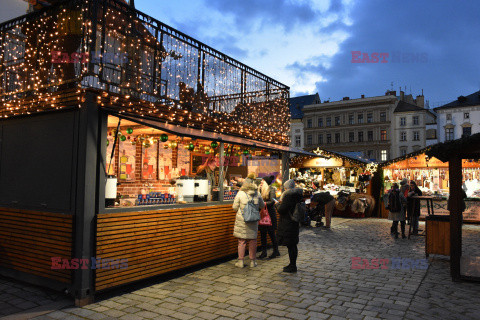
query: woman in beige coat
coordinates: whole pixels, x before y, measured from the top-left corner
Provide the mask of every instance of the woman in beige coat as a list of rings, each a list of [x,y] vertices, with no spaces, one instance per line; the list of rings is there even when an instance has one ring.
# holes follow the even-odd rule
[[[249,247],[250,267],[256,267],[256,254],[257,242],[258,222],[245,222],[243,218],[243,210],[249,201],[253,200],[255,205],[258,205],[259,209],[264,207],[264,202],[260,194],[258,193],[256,184],[250,179],[246,179],[240,190],[237,194],[234,200],[233,209],[237,212],[235,222],[233,235],[239,240],[238,249],[238,260],[235,266],[242,268],[244,267],[244,259],[247,242],[249,242]]]

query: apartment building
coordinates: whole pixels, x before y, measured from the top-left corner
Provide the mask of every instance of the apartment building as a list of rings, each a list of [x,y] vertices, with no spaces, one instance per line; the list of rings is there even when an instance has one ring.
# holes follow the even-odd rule
[[[363,96],[359,99],[344,98],[340,101],[326,102],[303,106],[304,144],[306,150],[311,150],[320,147],[328,150],[340,152],[361,152],[364,158],[374,161],[385,161],[399,156],[403,151],[410,152],[415,148],[423,148],[426,144],[426,136],[425,131],[426,124],[431,122],[430,117],[434,114],[424,109],[424,95],[419,96],[415,99],[410,95],[406,95],[401,91],[398,98],[395,91],[387,91],[384,96],[368,97]],[[409,135],[404,137],[399,128],[402,120],[411,124],[407,131]]]
[[[443,142],[458,139],[464,136],[468,136],[480,132],[480,90],[467,96],[460,96],[456,100],[442,106],[434,109],[438,116],[438,137],[439,142]]]
[[[394,111],[394,124],[392,150],[392,159],[422,149],[427,146],[435,143],[436,139],[436,115],[431,111],[424,108],[424,103],[423,96],[418,96],[416,103],[406,102],[401,96]],[[429,127],[427,131],[427,126]]]
[[[291,97],[290,102],[291,126],[290,127],[291,147],[299,148],[304,149],[304,125],[302,121],[303,115],[303,109],[305,105],[319,104],[321,101],[318,93],[310,95],[306,95],[292,98]]]

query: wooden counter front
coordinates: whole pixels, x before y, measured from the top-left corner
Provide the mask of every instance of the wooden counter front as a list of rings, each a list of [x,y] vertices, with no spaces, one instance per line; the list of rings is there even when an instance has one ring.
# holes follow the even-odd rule
[[[47,213],[7,208],[0,208],[0,266],[69,284],[72,283],[72,271],[67,269],[57,270],[52,270],[52,257],[59,257],[70,260],[72,255],[72,215],[55,213]]]
[[[98,215],[97,224],[97,238],[96,255],[97,259],[127,259],[128,267],[121,269],[96,269],[95,287],[97,291],[196,265],[237,253],[238,240],[233,237],[235,214],[231,203],[228,204],[137,212],[107,213]]]

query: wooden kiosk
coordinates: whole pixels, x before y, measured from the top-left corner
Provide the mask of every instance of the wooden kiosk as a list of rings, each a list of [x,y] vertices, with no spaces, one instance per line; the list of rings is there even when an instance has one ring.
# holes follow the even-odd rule
[[[70,292],[79,306],[92,302],[96,292],[234,254],[236,246],[232,233],[235,216],[230,202],[224,200],[223,183],[219,184],[219,200],[214,202],[105,208],[108,123],[109,115],[181,137],[217,142],[221,177],[225,160],[226,144],[238,145],[246,149],[260,149],[281,154],[281,172],[288,178],[289,136],[288,87],[200,42],[117,0],[75,0],[53,5],[1,24],[0,31],[0,274],[45,286]],[[91,258],[102,259],[103,263],[92,266]]]

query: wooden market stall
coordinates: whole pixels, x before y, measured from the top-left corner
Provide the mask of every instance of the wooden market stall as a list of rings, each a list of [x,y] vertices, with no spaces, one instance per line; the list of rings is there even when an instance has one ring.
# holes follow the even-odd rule
[[[228,183],[254,170],[259,176],[274,174],[288,179],[289,138],[288,87],[204,44],[117,0],[74,1],[59,3],[0,24],[0,211],[0,274],[72,293],[78,306],[92,302],[96,292],[234,254],[236,246],[232,233],[235,214],[231,208],[232,186]],[[183,176],[188,180],[194,174],[198,179],[200,162],[207,176],[198,185],[209,180],[215,185],[207,184],[208,196],[199,201],[178,197],[178,180]],[[205,170],[211,163],[215,169]]]
[[[434,157],[449,164],[449,203],[447,208],[449,212],[450,234],[450,266],[451,276],[454,281],[463,280],[467,280],[480,281],[480,257],[476,256],[466,255],[462,252],[462,235],[463,213],[465,206],[462,189],[462,169],[465,164],[464,159],[480,159],[480,134],[477,134],[460,139],[435,145],[425,152],[430,157]]]
[[[336,198],[336,205],[333,214],[334,216],[353,217],[370,217],[375,210],[375,199],[374,195],[376,191],[375,184],[372,178],[377,169],[377,165],[360,158],[353,158],[341,153],[333,152],[318,148],[313,151],[317,156],[299,155],[290,160],[290,177],[305,183],[305,188],[308,192],[312,192],[316,190],[312,185],[315,180],[320,183],[320,190],[327,191]]]
[[[383,199],[381,207],[382,212],[381,217],[388,217],[388,212],[385,208],[386,197],[385,195],[393,183],[400,183],[401,179],[414,180],[424,195],[431,198],[433,211],[431,214],[440,215],[448,215],[447,201],[449,196],[450,178],[449,162],[443,162],[435,157],[429,157],[428,152],[437,145],[435,145],[380,164],[383,174]],[[466,209],[463,213],[464,222],[480,223],[480,162],[475,159],[462,159],[462,178],[461,176],[462,187],[465,191],[467,196],[465,200],[466,204]],[[421,219],[425,219],[428,214],[427,200],[426,198],[421,201]]]

